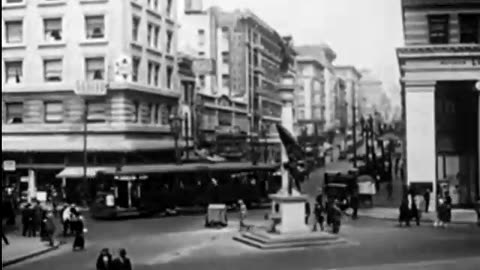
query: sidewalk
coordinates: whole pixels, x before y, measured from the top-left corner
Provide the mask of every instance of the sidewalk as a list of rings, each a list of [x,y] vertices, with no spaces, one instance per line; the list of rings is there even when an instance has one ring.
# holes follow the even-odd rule
[[[399,212],[398,208],[391,208],[376,207],[368,209],[359,209],[358,215],[362,217],[367,217],[379,219],[395,220],[396,222],[398,219]],[[477,215],[474,210],[466,209],[452,209],[452,223],[461,224],[476,224],[477,220]],[[422,222],[432,222],[436,220],[436,212],[431,212],[427,213],[423,212],[422,215]]]
[[[30,238],[20,236],[13,234],[11,234],[6,236],[10,242],[9,246],[2,243],[2,267],[4,267],[24,261],[29,259],[46,253],[55,250],[59,247],[61,243],[57,242],[55,246],[51,247],[45,242],[41,242],[38,237]]]

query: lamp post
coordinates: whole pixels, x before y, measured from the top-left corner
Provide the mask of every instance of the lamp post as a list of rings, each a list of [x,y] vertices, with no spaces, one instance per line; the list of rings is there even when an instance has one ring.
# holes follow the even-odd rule
[[[173,137],[174,135],[175,151],[175,160],[176,164],[181,164],[181,159],[179,155],[179,151],[178,142],[180,136],[182,125],[181,120],[183,119],[177,115],[173,115],[173,114],[169,116],[169,119],[170,127]]]

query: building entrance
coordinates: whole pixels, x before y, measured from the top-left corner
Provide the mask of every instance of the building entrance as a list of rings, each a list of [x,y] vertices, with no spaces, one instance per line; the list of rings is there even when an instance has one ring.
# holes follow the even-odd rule
[[[478,164],[479,152],[479,111],[478,94],[474,87],[475,81],[466,81],[460,82],[456,81],[454,82],[438,82],[435,91],[435,104],[437,169],[438,195],[445,195],[447,192],[452,198],[452,204],[460,206],[468,206],[473,204],[478,196],[479,168]]]

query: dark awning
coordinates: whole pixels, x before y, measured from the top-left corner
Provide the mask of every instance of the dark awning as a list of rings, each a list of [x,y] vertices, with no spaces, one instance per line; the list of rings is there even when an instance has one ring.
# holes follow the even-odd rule
[[[254,165],[249,162],[221,162],[217,163],[193,163],[177,165],[178,164],[159,164],[137,165],[129,165],[123,166],[118,172],[104,172],[107,174],[123,175],[144,174],[155,174],[178,173],[208,172],[210,171],[215,172],[236,172],[259,171],[272,171],[276,170],[281,166],[278,164],[271,164],[261,163]]]

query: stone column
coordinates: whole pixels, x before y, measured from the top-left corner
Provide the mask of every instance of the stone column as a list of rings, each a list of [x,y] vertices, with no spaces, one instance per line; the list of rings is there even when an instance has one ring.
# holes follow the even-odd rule
[[[408,81],[405,83],[406,101],[406,169],[407,184],[418,183],[431,183],[433,193],[431,197],[432,200],[430,205],[432,209],[436,209],[436,196],[437,192],[436,187],[437,158],[436,151],[436,137],[435,114],[435,82],[431,81],[423,82],[425,81]]]
[[[478,115],[477,119],[478,125],[478,140],[479,140],[478,144],[478,148],[477,155],[478,153],[478,158],[477,177],[478,175],[477,184],[477,199],[480,199],[480,81],[478,81],[475,86],[477,91],[477,95],[478,103],[477,102],[478,109]]]
[[[32,202],[32,200],[36,198],[37,187],[36,184],[36,178],[35,171],[31,169],[29,170],[28,171],[28,199],[27,197],[28,202]]]
[[[283,105],[281,114],[282,118],[282,124],[290,133],[294,134],[294,130],[293,109],[293,98],[292,100],[286,99],[287,100],[283,100]],[[287,170],[282,165],[281,169],[282,179],[282,190],[286,192],[288,192],[289,179],[289,174]],[[282,164],[288,162],[288,156],[286,150],[284,146],[282,146],[281,153],[281,158]]]

